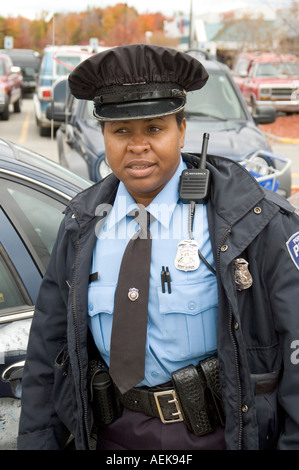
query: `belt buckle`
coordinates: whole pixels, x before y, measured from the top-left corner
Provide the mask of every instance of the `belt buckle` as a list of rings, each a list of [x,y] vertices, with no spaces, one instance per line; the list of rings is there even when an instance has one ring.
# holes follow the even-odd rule
[[[165,424],[183,421],[184,420],[179,401],[178,400],[175,390],[171,389],[173,390],[169,390],[158,392],[154,392],[154,396],[161,421]],[[176,417],[172,419],[171,418],[169,419],[165,417],[159,401],[161,397],[167,397],[165,396],[169,395],[173,398],[171,400],[167,400],[167,403],[173,403],[175,412],[170,414]]]

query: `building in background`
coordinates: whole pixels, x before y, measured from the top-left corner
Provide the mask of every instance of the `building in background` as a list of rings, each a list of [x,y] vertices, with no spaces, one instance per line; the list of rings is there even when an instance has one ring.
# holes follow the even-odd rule
[[[184,16],[180,15],[164,23],[164,31],[167,36],[179,39],[179,46],[180,50],[197,49],[208,51],[212,57],[224,62],[231,66],[233,59],[238,52],[249,51],[271,51],[292,53],[299,56],[299,33],[298,29],[299,17],[299,1],[293,1],[293,6],[286,8],[277,8],[266,5],[254,5],[244,6],[231,10],[220,12],[210,12],[199,15],[192,14]]]

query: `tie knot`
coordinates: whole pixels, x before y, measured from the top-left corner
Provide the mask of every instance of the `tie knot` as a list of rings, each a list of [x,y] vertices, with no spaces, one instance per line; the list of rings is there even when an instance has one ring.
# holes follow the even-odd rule
[[[149,226],[152,218],[151,214],[146,210],[144,206],[139,206],[138,209],[135,209],[128,214],[139,224],[140,230],[131,238],[150,238]]]

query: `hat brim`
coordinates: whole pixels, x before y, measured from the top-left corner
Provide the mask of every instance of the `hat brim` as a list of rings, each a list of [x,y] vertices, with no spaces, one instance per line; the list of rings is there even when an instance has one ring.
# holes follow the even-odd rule
[[[184,97],[176,97],[174,98],[156,99],[140,101],[136,101],[121,103],[95,104],[93,113],[95,118],[100,121],[130,120],[137,119],[142,119],[160,117],[166,115],[174,114],[180,111],[184,106],[186,101]]]

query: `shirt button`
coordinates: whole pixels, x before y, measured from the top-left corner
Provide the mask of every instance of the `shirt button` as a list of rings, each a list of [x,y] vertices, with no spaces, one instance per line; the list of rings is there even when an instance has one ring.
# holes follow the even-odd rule
[[[234,325],[235,330],[236,330],[240,327],[239,326],[238,322],[235,322]]]
[[[159,375],[159,373],[155,371],[152,371],[151,374],[152,377],[158,377]]]
[[[242,408],[242,412],[246,413],[247,411],[248,413],[248,409],[249,409],[247,405],[243,405]]]
[[[188,306],[189,310],[193,310],[191,311],[195,310],[196,306],[196,302],[192,301],[191,300],[188,304]]]
[[[257,214],[261,214],[262,210],[261,208],[257,206],[257,207],[254,208],[254,213]]]
[[[89,303],[88,305],[89,311],[92,311],[93,309],[94,308],[92,303]]]

